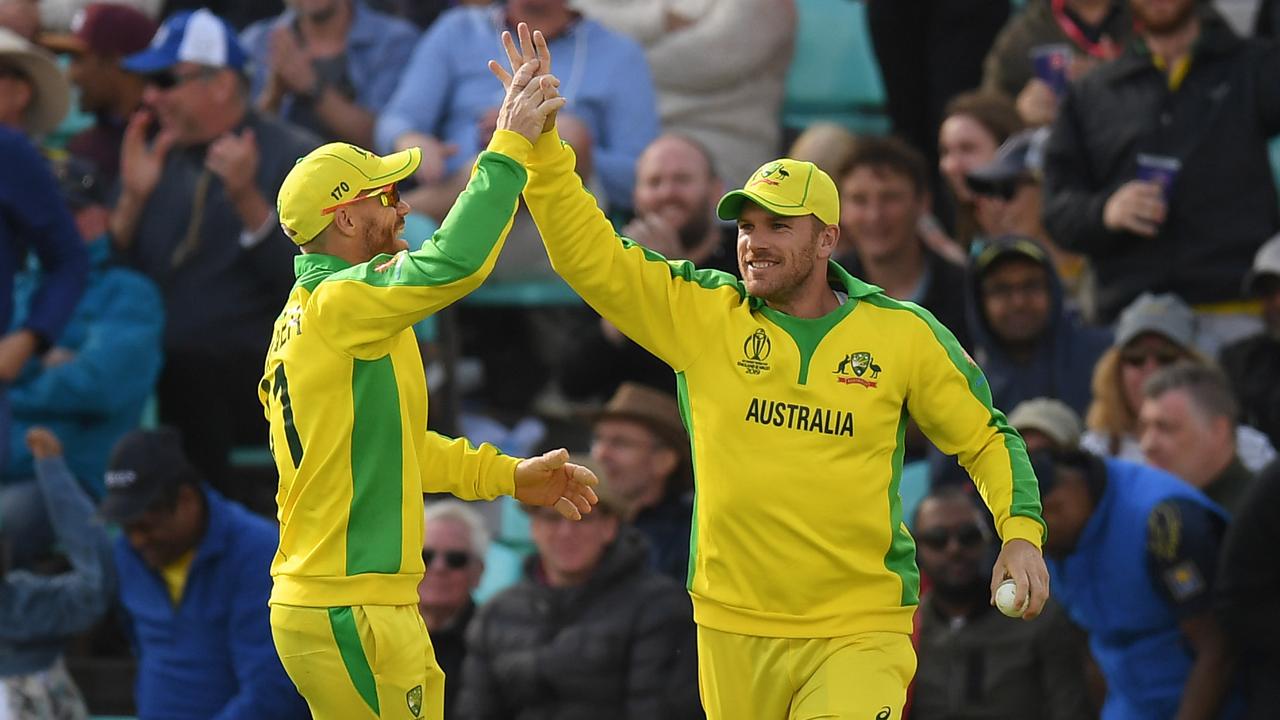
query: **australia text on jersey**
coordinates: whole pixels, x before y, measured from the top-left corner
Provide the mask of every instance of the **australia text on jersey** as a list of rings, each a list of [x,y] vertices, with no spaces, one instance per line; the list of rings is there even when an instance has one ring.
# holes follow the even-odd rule
[[[758,423],[764,425],[837,436],[854,437],[854,420],[852,412],[847,411],[759,398],[752,398],[746,412],[744,421]]]

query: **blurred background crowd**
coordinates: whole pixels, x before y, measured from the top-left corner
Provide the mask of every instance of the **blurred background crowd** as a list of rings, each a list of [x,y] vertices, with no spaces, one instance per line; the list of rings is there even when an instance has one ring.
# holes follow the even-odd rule
[[[1280,2],[1268,0],[398,0],[0,0],[0,328],[0,617],[0,719],[119,717],[205,719],[307,717],[272,648],[266,605],[275,540],[275,476],[257,391],[272,323],[293,283],[293,246],[279,228],[274,195],[293,162],[321,143],[340,139],[381,152],[419,145],[423,165],[400,190],[413,209],[405,230],[412,246],[426,240],[450,210],[493,131],[502,89],[486,68],[502,31],[524,21],[547,35],[568,105],[558,121],[584,179],[621,233],[667,257],[738,275],[736,228],[715,219],[714,203],[764,162],[783,155],[817,163],[836,180],[842,202],[837,262],[853,274],[935,313],[985,372],[994,403],[1026,437],[1042,488],[1055,600],[1037,621],[1011,621],[987,605],[997,537],[962,468],[909,428],[899,487],[926,588],[916,617],[919,663],[908,718],[1275,718],[1280,698],[1280,464],[1280,144]],[[491,279],[470,297],[416,327],[431,389],[431,427],[522,456],[566,445],[601,475],[601,508],[578,524],[510,501],[476,504],[429,497],[419,605],[448,678],[448,718],[699,717],[692,611],[684,589],[694,500],[689,450],[670,370],[587,308],[552,272],[532,218],[521,209]]]

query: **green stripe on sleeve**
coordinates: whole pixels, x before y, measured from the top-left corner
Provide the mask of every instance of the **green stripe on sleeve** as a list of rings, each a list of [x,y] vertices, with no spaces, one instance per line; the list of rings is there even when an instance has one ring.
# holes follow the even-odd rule
[[[1033,518],[1044,528],[1038,485],[1021,437],[1008,423],[1005,415],[994,407],[990,387],[984,375],[949,330],[930,313],[914,303],[896,301],[876,293],[863,298],[873,305],[892,310],[904,310],[912,313],[926,323],[938,343],[944,350],[952,364],[966,379],[971,394],[980,401],[990,416],[989,424],[1002,436],[1009,460],[1012,484],[1010,515]]]
[[[641,251],[645,260],[666,265],[672,278],[688,281],[708,290],[714,290],[726,287],[736,290],[741,298],[748,297],[745,288],[739,279],[731,274],[712,269],[698,269],[692,262],[685,260],[672,260],[625,237],[619,236],[624,248],[635,248]]]
[[[335,641],[350,679],[358,693],[375,715],[380,717],[380,712],[375,679],[360,640],[352,609],[348,607],[333,607],[328,609],[328,614]]]
[[[698,548],[698,519],[699,497],[697,490],[697,483],[699,475],[697,471],[697,455],[692,448],[694,435],[687,383],[685,373],[680,372],[676,374],[677,386],[677,397],[681,416],[688,432],[691,446],[690,459],[694,484],[694,494],[690,535],[689,556],[686,583],[686,590],[692,589],[696,565],[695,561]]]
[[[903,509],[899,492],[905,451],[905,433],[910,418],[904,406],[897,429],[895,449],[891,459],[892,475],[888,490],[888,496],[890,512],[889,523],[893,535],[884,559],[885,567],[900,577],[902,584],[901,605],[906,606],[918,605],[919,599],[919,572],[915,560],[915,545],[903,522]]]
[[[402,544],[402,438],[399,396],[394,367],[390,355],[376,360],[353,360],[352,384],[354,416],[351,440],[352,494],[346,541],[346,570],[348,575],[367,573],[399,573],[401,566]]]

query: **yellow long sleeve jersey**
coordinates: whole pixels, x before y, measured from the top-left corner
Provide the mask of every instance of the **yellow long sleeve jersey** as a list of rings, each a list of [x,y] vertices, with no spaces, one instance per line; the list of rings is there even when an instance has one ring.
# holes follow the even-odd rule
[[[690,436],[696,484],[688,586],[698,623],[722,631],[769,637],[831,637],[868,631],[909,632],[919,593],[914,544],[904,523],[898,488],[909,416],[944,451],[956,454],[975,479],[1005,541],[1019,537],[1039,546],[1043,538],[1038,487],[1020,437],[993,406],[985,378],[948,331],[918,305],[895,301],[831,263],[829,277],[849,298],[824,318],[800,319],[772,310],[731,275],[665,259],[617,235],[573,172],[574,152],[551,131],[534,144],[525,199],[544,239],[553,267],[596,311],[675,370],[682,414]]]
[[[473,448],[463,440],[451,440],[427,431],[427,391],[421,356],[411,325],[475,289],[490,272],[509,229],[527,175],[523,163],[532,146],[517,134],[499,131],[477,162],[471,180],[437,233],[415,251],[379,256],[355,267],[327,254],[302,254],[295,259],[296,283],[275,327],[258,393],[270,425],[271,445],[280,479],[277,497],[281,542],[271,568],[274,584],[270,602],[302,606],[397,605],[417,603],[416,589],[424,571],[421,555],[424,492],[449,492],[465,499],[490,499],[513,491],[515,459],[501,455],[490,445]]]

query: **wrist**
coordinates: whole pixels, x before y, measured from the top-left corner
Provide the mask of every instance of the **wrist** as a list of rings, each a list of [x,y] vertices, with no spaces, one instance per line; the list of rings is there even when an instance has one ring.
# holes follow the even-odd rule
[[[296,94],[301,98],[313,103],[318,103],[326,87],[326,84],[323,77],[316,73],[312,82],[305,89]]]

